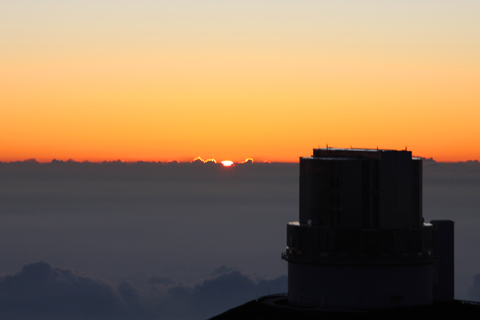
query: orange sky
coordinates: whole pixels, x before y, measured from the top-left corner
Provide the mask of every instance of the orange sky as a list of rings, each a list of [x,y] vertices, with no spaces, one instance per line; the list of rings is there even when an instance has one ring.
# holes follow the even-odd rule
[[[462,1],[455,7],[430,1],[420,4],[412,2],[387,6],[371,0],[361,4],[350,1],[349,6],[306,3],[301,6],[282,1],[276,4],[268,1],[222,4],[215,0],[196,5],[192,12],[179,5],[156,5],[143,1],[141,6],[132,4],[110,11],[92,1],[82,4],[29,8],[8,2],[0,10],[0,41],[2,48],[0,55],[0,162],[35,158],[42,162],[54,159],[147,161],[190,160],[196,157],[238,161],[251,157],[258,161],[297,161],[299,156],[309,156],[313,148],[321,146],[402,149],[406,147],[418,156],[431,157],[438,161],[460,161],[480,159],[480,39],[479,4]]]

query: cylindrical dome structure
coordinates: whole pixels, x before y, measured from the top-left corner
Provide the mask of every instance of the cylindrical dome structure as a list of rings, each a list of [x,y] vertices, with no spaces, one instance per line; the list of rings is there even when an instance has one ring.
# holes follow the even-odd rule
[[[300,158],[300,208],[299,221],[287,224],[287,250],[282,256],[288,263],[288,300],[291,305],[309,307],[319,307],[327,309],[374,309],[431,304],[433,297],[433,229],[431,224],[424,224],[422,214],[422,161],[413,157],[410,151],[350,149],[328,149],[315,149],[312,157]]]

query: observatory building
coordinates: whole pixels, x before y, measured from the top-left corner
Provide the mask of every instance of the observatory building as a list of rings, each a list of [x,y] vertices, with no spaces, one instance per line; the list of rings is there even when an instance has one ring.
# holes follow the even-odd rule
[[[451,301],[454,295],[453,221],[447,220],[424,222],[422,214],[422,159],[413,158],[410,151],[366,149],[327,149],[314,149],[313,156],[300,158],[300,204],[299,221],[287,223],[287,248],[281,257],[288,262],[288,301],[291,306],[346,310],[369,310],[403,306],[429,305],[436,301]]]

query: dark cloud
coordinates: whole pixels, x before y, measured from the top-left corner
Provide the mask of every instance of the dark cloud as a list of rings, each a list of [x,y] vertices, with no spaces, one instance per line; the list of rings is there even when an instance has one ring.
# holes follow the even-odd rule
[[[224,272],[218,272],[218,268],[215,275],[195,285],[190,295],[191,305],[196,308],[198,315],[211,316],[244,303],[255,298],[271,293],[287,292],[287,277],[283,276],[273,279],[259,279],[253,275],[244,274],[239,270],[225,268]]]
[[[136,304],[138,301],[138,290],[131,284],[127,282],[121,282],[118,286],[118,291],[120,295],[127,304]]]
[[[125,281],[116,284],[84,275],[74,271],[55,268],[44,262],[39,262],[26,265],[18,273],[6,276],[0,280],[0,318],[5,319],[49,319],[53,318],[72,319],[205,319],[253,299],[257,296],[278,292],[285,292],[287,283],[285,276],[272,279],[257,277],[242,272],[236,269],[224,267],[215,270],[215,275],[192,284],[176,283],[170,279],[156,276],[146,280],[144,284],[139,283],[139,288]]]
[[[215,269],[210,277],[200,280],[193,284],[167,282],[163,280],[159,282],[148,281],[150,288],[154,287],[157,289],[149,291],[163,294],[156,299],[149,297],[150,301],[157,301],[156,305],[150,305],[159,316],[168,316],[174,319],[205,319],[216,315],[229,309],[261,296],[273,293],[283,293],[287,291],[287,279],[286,275],[275,278],[260,277],[250,274],[245,273],[238,269],[223,266]]]
[[[72,271],[52,267],[43,261],[24,266],[19,273],[5,276],[0,282],[0,314],[11,317],[23,316],[27,317],[32,316],[47,317],[56,316],[107,315],[113,316],[124,312],[129,301],[124,301],[121,296],[116,293],[112,286],[100,280],[85,276]],[[127,292],[124,288],[121,292]]]

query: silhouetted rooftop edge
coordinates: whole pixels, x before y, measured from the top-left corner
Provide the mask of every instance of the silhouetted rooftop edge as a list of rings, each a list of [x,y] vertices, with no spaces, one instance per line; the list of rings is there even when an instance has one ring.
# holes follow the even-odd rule
[[[251,301],[213,317],[209,320],[310,320],[323,318],[334,319],[363,319],[367,313],[369,319],[389,319],[390,317],[406,319],[413,316],[418,317],[438,318],[443,317],[460,319],[471,318],[480,316],[480,305],[474,302],[459,300],[454,300],[450,302],[434,303],[433,305],[410,307],[397,308],[373,311],[345,312],[324,311],[307,308],[295,308],[288,305],[286,296],[271,295],[263,297],[259,299]]]

